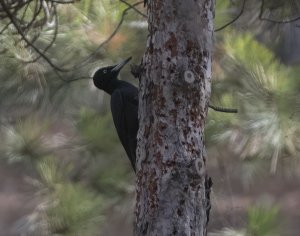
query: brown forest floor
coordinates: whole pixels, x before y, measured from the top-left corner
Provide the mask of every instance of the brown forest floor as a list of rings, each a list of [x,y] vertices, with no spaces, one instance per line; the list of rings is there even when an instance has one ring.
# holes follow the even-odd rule
[[[299,180],[285,178],[279,174],[266,176],[261,178],[257,177],[255,182],[246,189],[242,186],[240,181],[235,177],[230,176],[226,178],[220,176],[220,171],[214,169],[209,172],[214,182],[213,188],[216,193],[212,198],[212,215],[209,227],[209,231],[213,231],[226,227],[239,228],[246,225],[247,217],[247,208],[255,206],[268,205],[279,207],[279,227],[281,236],[300,236],[300,185]]]
[[[25,178],[26,174],[24,168],[20,165],[10,165],[6,164],[3,160],[0,160],[0,236],[20,236],[13,233],[13,227],[17,221],[23,216],[31,212],[34,207],[34,202],[33,200],[34,192],[28,183],[25,182]]]
[[[246,209],[251,206],[255,205],[263,199],[268,202],[280,207],[280,226],[282,236],[300,236],[300,183],[294,179],[287,179],[278,174],[274,176],[263,177],[251,185],[245,190],[237,176],[231,175],[231,171],[213,165],[213,167],[209,167],[209,172],[213,179],[214,184],[212,198],[212,207],[211,220],[209,226],[209,231],[213,231],[228,227],[238,228],[244,226],[246,222]],[[26,172],[21,165],[9,165],[0,160],[0,236],[20,236],[12,233],[13,227],[17,220],[31,211],[34,207],[34,190],[25,180]],[[126,211],[122,213],[112,210],[107,220],[103,235],[110,236],[119,236],[121,231],[123,236],[132,234],[132,222],[127,219],[132,219]]]

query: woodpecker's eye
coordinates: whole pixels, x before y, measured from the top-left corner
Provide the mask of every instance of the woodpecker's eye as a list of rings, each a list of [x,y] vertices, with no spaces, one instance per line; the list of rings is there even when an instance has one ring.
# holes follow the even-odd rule
[[[104,71],[103,69],[103,73],[106,74],[107,72],[106,68]]]

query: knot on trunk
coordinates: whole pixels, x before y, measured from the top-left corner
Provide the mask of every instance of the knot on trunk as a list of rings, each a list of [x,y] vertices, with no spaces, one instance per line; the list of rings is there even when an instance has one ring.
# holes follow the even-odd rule
[[[188,70],[184,71],[184,80],[188,83],[190,84],[194,82],[195,81],[195,77],[193,72],[191,70]]]

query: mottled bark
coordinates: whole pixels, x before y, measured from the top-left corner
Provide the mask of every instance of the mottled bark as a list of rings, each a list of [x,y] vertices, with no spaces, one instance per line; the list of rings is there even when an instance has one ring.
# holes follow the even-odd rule
[[[145,69],[140,80],[139,109],[140,128],[138,133],[137,164],[137,190],[135,235],[196,235],[202,236],[206,235],[207,207],[207,195],[205,189],[205,181],[206,171],[205,167],[204,128],[211,88],[211,69],[213,30],[213,0],[151,0],[148,4],[148,11],[149,33],[146,51],[141,65]]]

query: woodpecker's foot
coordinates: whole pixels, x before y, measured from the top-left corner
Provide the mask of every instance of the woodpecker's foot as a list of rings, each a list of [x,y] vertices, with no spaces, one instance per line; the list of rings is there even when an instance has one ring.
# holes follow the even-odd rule
[[[130,65],[131,69],[131,72],[134,77],[140,79],[142,74],[142,70],[143,71],[141,66],[139,65]]]

